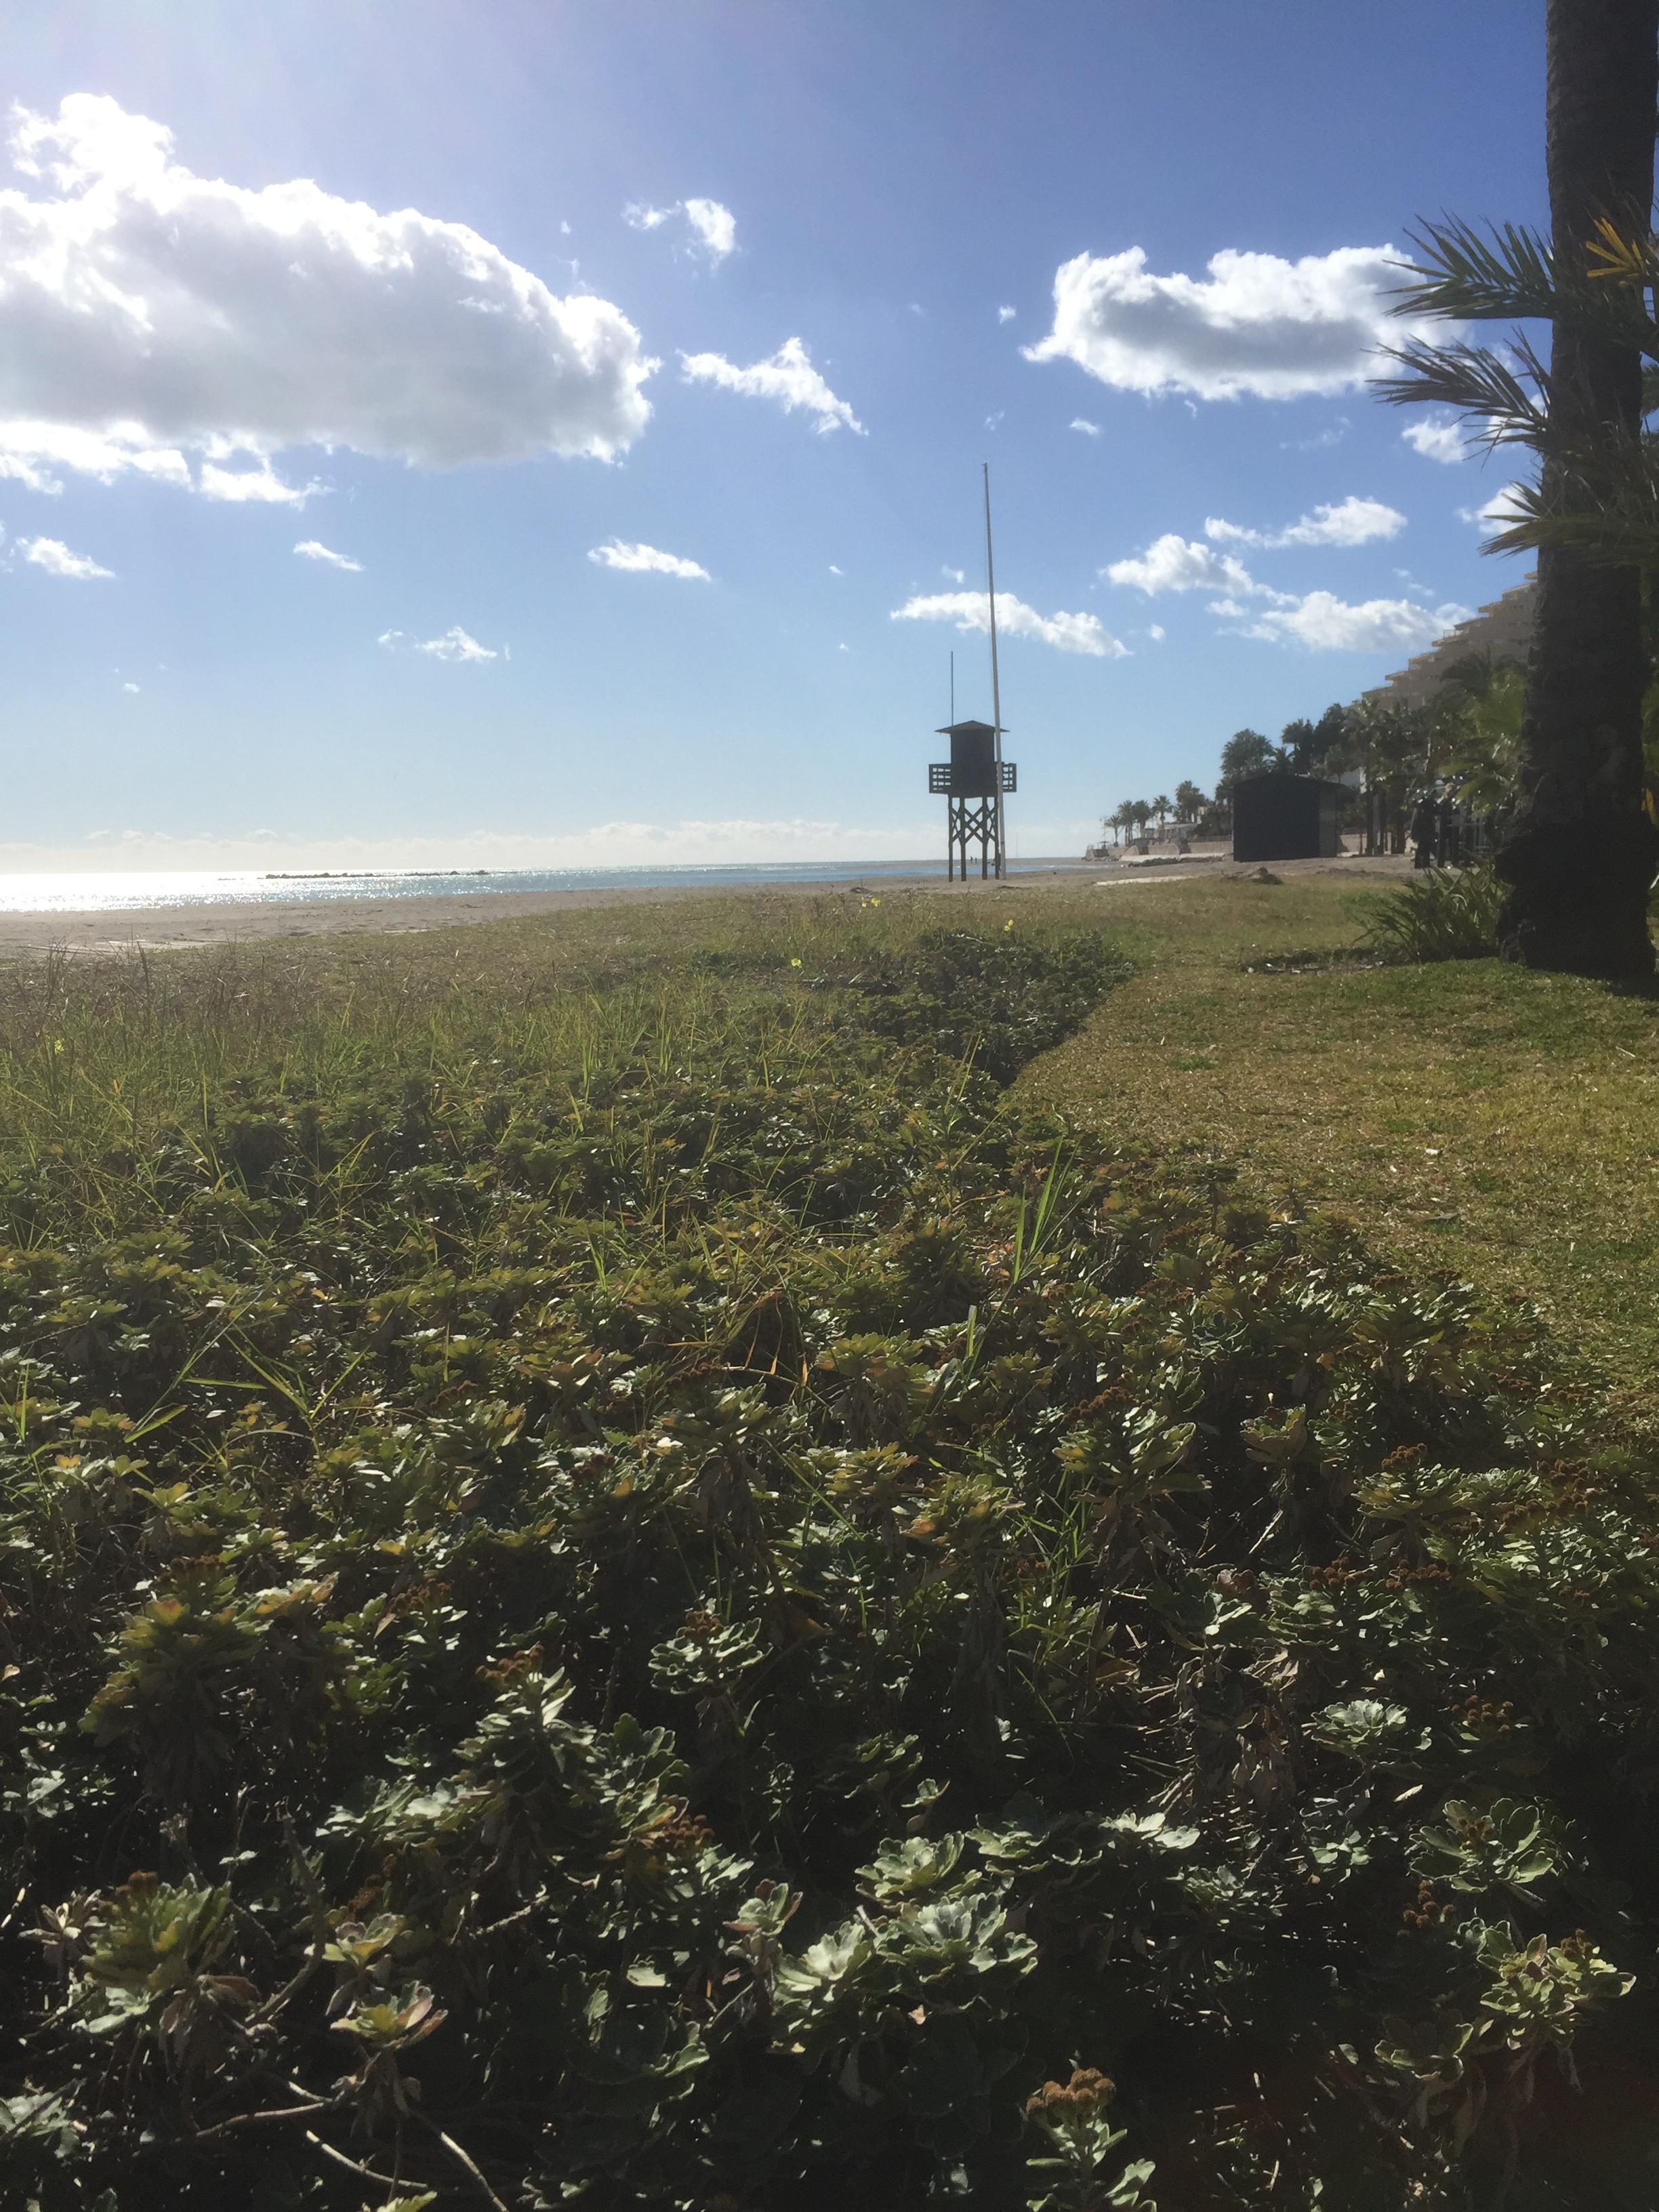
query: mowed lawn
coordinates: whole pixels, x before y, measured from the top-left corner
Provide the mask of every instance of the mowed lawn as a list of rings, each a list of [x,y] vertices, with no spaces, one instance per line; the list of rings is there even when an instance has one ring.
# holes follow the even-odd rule
[[[1139,970],[1078,1036],[1028,1072],[1025,1091],[1130,1142],[1234,1164],[1255,1190],[1328,1205],[1360,1218],[1377,1247],[1409,1261],[1450,1268],[1492,1291],[1534,1301],[1554,1331],[1589,1355],[1620,1397],[1659,1406],[1659,998],[1485,961],[1378,968],[1341,956],[1360,939],[1374,897],[1331,876],[1301,875],[1276,884],[1243,880],[1116,884],[1093,895]]]

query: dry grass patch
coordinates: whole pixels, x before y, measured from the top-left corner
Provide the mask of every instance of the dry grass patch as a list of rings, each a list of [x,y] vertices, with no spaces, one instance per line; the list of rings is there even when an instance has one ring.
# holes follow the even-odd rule
[[[1406,1261],[1453,1268],[1489,1291],[1534,1300],[1556,1329],[1593,1357],[1619,1389],[1650,1398],[1659,1370],[1659,1256],[1651,1223],[1659,1183],[1659,999],[1480,961],[1420,967],[1364,967],[1341,960],[1363,928],[1368,899],[1332,878],[1304,878],[1277,886],[1226,881],[1170,886],[1116,931],[1143,969],[1079,1036],[1029,1074],[1029,1089],[1096,1127],[1173,1154],[1194,1153],[1237,1165],[1254,1187],[1336,1206],[1360,1218],[1370,1238]]]

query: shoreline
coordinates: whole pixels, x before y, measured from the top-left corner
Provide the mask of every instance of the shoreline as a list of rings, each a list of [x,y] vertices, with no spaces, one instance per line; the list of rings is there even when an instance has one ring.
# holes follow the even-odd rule
[[[881,893],[922,890],[943,897],[1006,896],[1117,888],[1123,884],[1228,879],[1253,874],[1251,866],[1207,854],[1195,866],[1174,861],[1151,866],[1109,862],[1033,866],[1006,879],[948,883],[934,872],[867,877],[852,869],[843,877],[805,881],[598,887],[538,891],[490,890],[356,899],[236,901],[166,907],[0,912],[0,957],[58,951],[101,954],[198,949],[214,945],[340,936],[390,936],[454,929],[609,907],[678,904],[687,900],[768,896],[818,896],[846,892],[866,884]],[[1384,880],[1410,870],[1408,860],[1338,858],[1273,863],[1274,873],[1336,872],[1367,881]]]

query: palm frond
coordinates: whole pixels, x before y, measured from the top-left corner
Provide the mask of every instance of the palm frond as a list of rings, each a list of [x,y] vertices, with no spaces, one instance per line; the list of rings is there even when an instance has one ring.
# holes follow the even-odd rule
[[[1604,343],[1634,346],[1650,357],[1659,353],[1659,326],[1648,309],[1647,289],[1656,279],[1645,255],[1654,251],[1643,241],[1626,238],[1605,219],[1586,247],[1595,264],[1587,270],[1563,270],[1540,234],[1516,225],[1492,226],[1486,234],[1462,221],[1452,220],[1407,234],[1419,258],[1405,265],[1415,280],[1394,293],[1396,315],[1461,320],[1564,320]]]
[[[1557,291],[1552,250],[1539,234],[1514,224],[1491,227],[1489,236],[1458,218],[1436,224],[1428,222],[1407,235],[1419,258],[1406,265],[1415,282],[1397,289],[1395,313],[1469,320],[1550,319],[1557,311]]]
[[[1585,244],[1589,280],[1645,289],[1659,283],[1659,241],[1651,234],[1626,234],[1605,216],[1598,222],[1594,236]]]
[[[1483,550],[1499,554],[1560,546],[1609,566],[1659,567],[1659,452],[1651,441],[1623,440],[1569,449],[1551,458],[1551,465],[1538,483],[1516,483],[1509,497],[1516,519],[1488,538]]]
[[[1373,387],[1385,401],[1398,404],[1432,404],[1449,408],[1462,417],[1473,439],[1490,450],[1505,442],[1527,444],[1541,450],[1547,442],[1549,418],[1549,378],[1530,347],[1522,344],[1515,349],[1520,369],[1492,349],[1456,344],[1438,349],[1415,339],[1400,349],[1386,349],[1386,356],[1400,365],[1405,374],[1374,380]]]

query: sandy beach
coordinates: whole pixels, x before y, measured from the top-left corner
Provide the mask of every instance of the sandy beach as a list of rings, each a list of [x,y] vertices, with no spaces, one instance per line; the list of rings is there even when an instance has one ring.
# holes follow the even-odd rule
[[[603,907],[672,904],[689,899],[761,895],[813,897],[858,887],[863,878],[851,871],[836,881],[721,885],[624,886],[523,892],[483,889],[459,894],[420,894],[379,898],[226,902],[161,907],[0,913],[0,957],[35,955],[55,950],[97,954],[143,948],[147,951],[300,938],[394,934],[446,930]],[[1107,891],[1206,878],[1249,876],[1255,870],[1221,857],[1197,856],[1188,860],[1103,862],[1084,869],[1073,865],[1018,874],[1000,884],[975,878],[949,884],[936,872],[878,878],[882,893],[920,889],[956,898],[1028,896],[1094,888]],[[1273,873],[1334,872],[1367,882],[1386,879],[1408,871],[1405,859],[1344,859],[1274,863]]]

